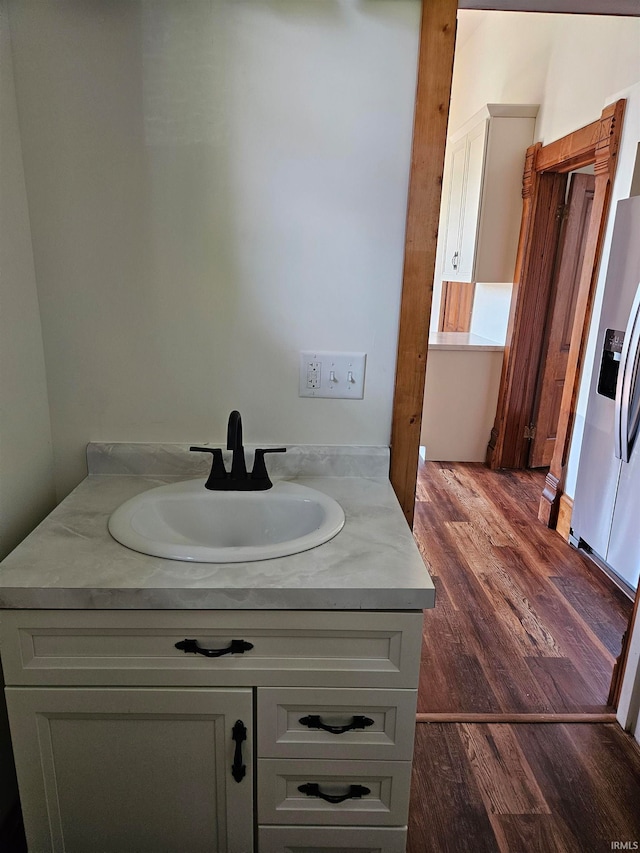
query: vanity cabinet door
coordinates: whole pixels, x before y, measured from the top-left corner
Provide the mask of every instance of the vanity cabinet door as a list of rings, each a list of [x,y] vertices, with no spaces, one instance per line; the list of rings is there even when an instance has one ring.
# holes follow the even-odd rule
[[[252,691],[248,689],[154,689],[6,688],[6,693],[29,850],[74,853],[135,851],[139,853],[215,853],[250,853],[253,849]],[[240,743],[241,757],[232,736],[238,720],[244,725],[246,738]]]

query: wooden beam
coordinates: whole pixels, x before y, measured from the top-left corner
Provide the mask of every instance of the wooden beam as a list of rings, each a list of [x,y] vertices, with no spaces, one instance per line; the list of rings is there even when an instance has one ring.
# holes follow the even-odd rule
[[[411,166],[406,225],[404,265],[392,423],[390,480],[410,526],[413,520],[416,481],[435,261],[455,40],[457,0],[423,0]]]

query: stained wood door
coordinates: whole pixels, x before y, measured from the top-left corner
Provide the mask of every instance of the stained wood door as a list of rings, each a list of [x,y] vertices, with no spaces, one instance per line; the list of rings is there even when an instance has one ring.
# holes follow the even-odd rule
[[[567,205],[560,213],[563,218],[556,269],[548,312],[547,335],[543,351],[538,382],[537,400],[534,416],[535,433],[530,450],[529,467],[545,467],[550,465],[553,455],[563,390],[567,367],[577,297],[595,188],[595,177],[587,174],[575,174],[572,178]]]
[[[439,325],[439,331],[446,332],[470,332],[471,322],[475,290],[475,284],[446,281],[442,281],[441,307]]]

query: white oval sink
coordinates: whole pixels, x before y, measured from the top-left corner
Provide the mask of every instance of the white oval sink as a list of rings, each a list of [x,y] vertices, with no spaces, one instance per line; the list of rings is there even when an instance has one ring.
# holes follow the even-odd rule
[[[147,554],[175,560],[218,563],[258,561],[288,555],[311,549],[331,539],[342,529],[345,519],[343,510],[335,500],[311,488],[288,482],[277,482],[270,490],[253,492],[211,491],[204,488],[204,480],[193,480],[158,487],[142,493],[122,504],[111,516],[108,523],[109,531],[116,540],[130,549]]]

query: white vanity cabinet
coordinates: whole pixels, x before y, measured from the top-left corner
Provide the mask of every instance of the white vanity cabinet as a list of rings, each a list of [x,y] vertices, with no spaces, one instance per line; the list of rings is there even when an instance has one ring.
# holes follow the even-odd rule
[[[233,853],[272,853],[349,850],[403,853],[405,848],[423,612],[282,611],[4,610],[0,637],[8,707],[29,851],[168,853],[203,850]],[[175,647],[185,639],[200,650],[226,650],[234,640],[245,644],[243,653],[207,656]],[[239,724],[246,730],[244,740],[232,737]]]
[[[513,279],[522,208],[522,180],[526,149],[532,144],[538,107],[533,105],[488,104],[451,137],[447,147],[443,201],[444,222],[441,232],[444,236],[442,255],[442,280],[461,282],[509,282]]]

